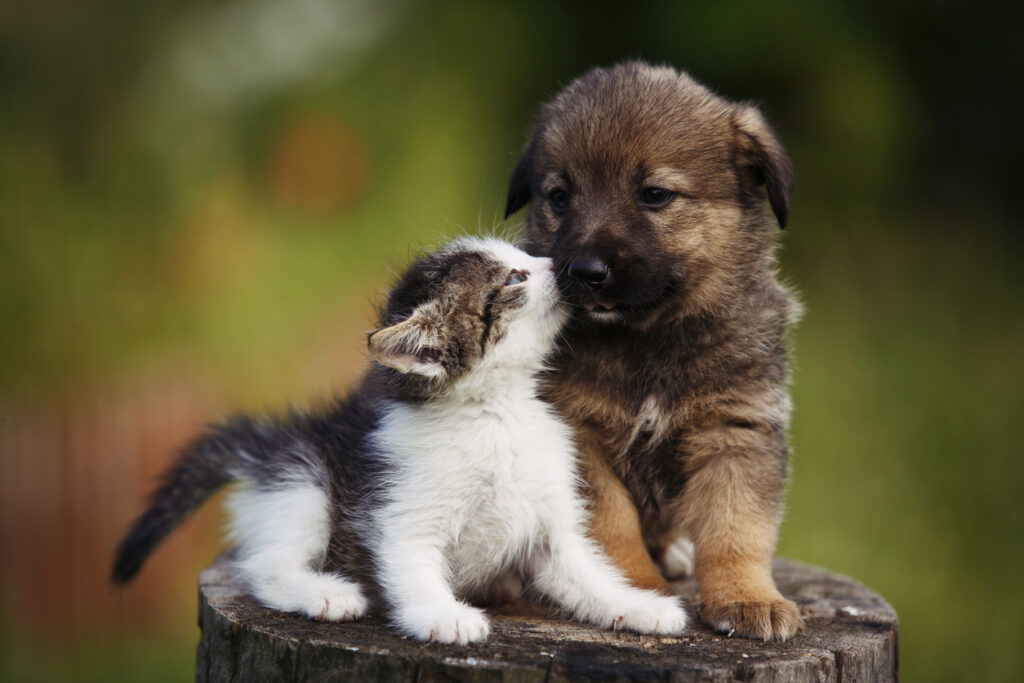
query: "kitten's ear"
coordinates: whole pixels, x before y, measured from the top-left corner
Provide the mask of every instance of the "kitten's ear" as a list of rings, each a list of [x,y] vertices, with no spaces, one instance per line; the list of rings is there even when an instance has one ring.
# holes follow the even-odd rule
[[[369,351],[375,360],[385,366],[390,367],[404,374],[412,374],[430,378],[440,378],[446,373],[441,360],[442,355],[439,332],[441,325],[440,315],[424,306],[420,306],[409,318],[393,325],[370,332],[367,339]]]
[[[739,105],[734,114],[734,122],[737,132],[738,147],[737,162],[743,170],[750,172],[752,178],[758,185],[764,184],[771,207],[778,221],[780,228],[785,228],[789,215],[794,179],[794,172],[792,162],[758,109],[749,105]]]

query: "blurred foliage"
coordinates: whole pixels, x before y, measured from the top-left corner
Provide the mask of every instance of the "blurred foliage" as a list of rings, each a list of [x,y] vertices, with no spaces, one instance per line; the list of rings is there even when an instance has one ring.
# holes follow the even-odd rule
[[[792,221],[784,236],[783,272],[803,294],[808,310],[795,339],[794,472],[779,552],[854,576],[886,595],[901,615],[901,671],[907,680],[1012,680],[1020,665],[1024,596],[1016,581],[1024,525],[1022,443],[1014,427],[1024,407],[1024,283],[1018,211],[1022,61],[1015,25],[996,12],[950,2],[715,2],[626,4],[600,9],[585,3],[209,0],[39,2],[0,6],[0,391],[7,400],[49,401],[88,386],[162,366],[212,377],[230,406],[278,405],[343,386],[360,368],[361,334],[393,264],[457,231],[499,230],[505,180],[540,102],[590,66],[636,57],[680,65],[725,96],[760,102],[795,159],[798,181]],[[176,636],[64,643],[40,670],[26,668],[29,654],[45,651],[45,642],[2,648],[11,678],[180,678],[190,672],[192,627],[186,618]]]

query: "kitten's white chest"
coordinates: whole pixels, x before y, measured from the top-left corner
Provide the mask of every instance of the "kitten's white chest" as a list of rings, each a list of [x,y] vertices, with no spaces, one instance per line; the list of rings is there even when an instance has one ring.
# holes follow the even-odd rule
[[[466,490],[477,490],[478,496],[466,496],[465,523],[459,531],[456,552],[462,552],[471,557],[494,556],[495,561],[504,556],[517,554],[537,541],[549,521],[551,496],[556,496],[572,478],[568,464],[570,443],[564,443],[558,448],[553,447],[553,440],[540,438],[548,421],[535,415],[522,415],[525,409],[481,415],[466,432],[472,436],[467,442],[474,445],[463,453],[462,473],[470,480],[465,482]]]
[[[507,400],[457,411],[410,411],[405,420],[390,419],[381,436],[381,445],[404,451],[395,455],[398,471],[389,519],[402,508],[416,510],[419,518],[435,520],[429,532],[438,534],[447,556],[454,586],[459,592],[475,590],[528,554],[552,525],[554,504],[574,495],[573,448],[567,428],[552,416],[545,405],[533,397],[524,401]],[[410,453],[410,444],[419,445]]]

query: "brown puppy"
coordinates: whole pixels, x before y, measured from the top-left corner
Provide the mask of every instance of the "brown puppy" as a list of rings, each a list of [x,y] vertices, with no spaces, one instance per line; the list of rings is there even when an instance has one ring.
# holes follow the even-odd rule
[[[781,512],[780,500],[787,475],[786,431],[790,414],[784,335],[800,308],[775,276],[775,236],[788,218],[792,180],[791,162],[756,108],[723,100],[676,69],[630,63],[586,73],[546,105],[510,181],[506,216],[531,203],[524,234],[527,251],[555,258],[561,287],[576,311],[551,375],[550,398],[577,428],[590,488],[593,533],[638,586],[668,588],[654,564],[682,526],[689,530],[695,547],[695,570],[701,592],[700,617],[719,631],[766,639],[787,639],[801,626],[798,608],[777,591],[770,570]]]

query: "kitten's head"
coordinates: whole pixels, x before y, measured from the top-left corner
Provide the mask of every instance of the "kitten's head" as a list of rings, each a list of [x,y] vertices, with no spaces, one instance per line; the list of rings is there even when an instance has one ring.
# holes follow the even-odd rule
[[[460,239],[412,263],[393,290],[380,317],[380,328],[368,334],[368,345],[374,360],[393,371],[397,391],[404,396],[423,398],[441,394],[457,380],[472,375],[539,370],[566,318],[550,259],[533,257],[507,243],[496,239]]]

